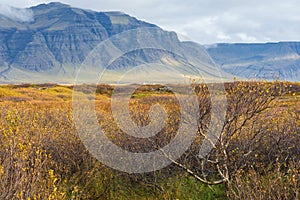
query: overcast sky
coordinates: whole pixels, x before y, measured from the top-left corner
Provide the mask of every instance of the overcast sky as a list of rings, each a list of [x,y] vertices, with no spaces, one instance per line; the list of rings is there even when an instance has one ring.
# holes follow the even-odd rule
[[[172,30],[202,44],[207,44],[225,42],[265,42],[288,41],[300,41],[300,0],[62,0],[61,2],[77,7],[90,9],[98,11],[121,11],[136,17],[142,20],[153,23],[167,30]],[[1,0],[0,4],[6,4],[17,7],[26,7],[52,1],[28,0]]]

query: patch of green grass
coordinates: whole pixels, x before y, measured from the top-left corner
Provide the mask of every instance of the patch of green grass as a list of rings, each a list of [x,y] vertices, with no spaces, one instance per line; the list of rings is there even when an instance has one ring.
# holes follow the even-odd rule
[[[61,99],[66,100],[64,101],[69,100],[73,99],[72,98],[72,96],[73,90],[67,87],[61,86],[56,86],[54,87],[50,87],[40,91],[44,92],[42,93],[46,93],[52,95],[53,95],[58,98]]]
[[[209,186],[202,183],[189,176],[186,176],[182,177],[176,177],[174,181],[174,177],[166,183],[171,185],[170,186],[170,195],[169,193],[170,199],[182,199],[201,200],[205,200],[226,199],[226,193],[224,185]]]
[[[62,93],[67,94],[72,94],[73,90],[69,88],[62,86],[57,86],[55,87],[48,88],[44,91],[46,91],[50,93],[55,93],[53,94],[57,93],[62,94]]]
[[[22,95],[12,89],[8,87],[0,87],[0,98],[11,97],[16,97]]]
[[[139,98],[137,99],[141,98],[151,96],[151,94],[147,93],[136,93],[132,95],[132,98]]]
[[[109,178],[110,180],[107,185],[103,185],[103,177],[108,177],[108,174],[102,174],[99,178],[98,183],[94,180],[93,184],[95,188],[90,190],[95,190],[102,191],[106,199],[117,200],[167,200],[171,199],[186,200],[214,200],[219,199],[226,200],[226,191],[224,185],[218,185],[210,187],[200,182],[189,176],[183,175],[179,175],[172,177],[160,180],[156,183],[149,183],[139,182],[133,181],[125,177],[120,176],[116,176],[113,172]],[[162,173],[161,175],[163,178],[164,176]],[[158,179],[162,179],[159,176]]]

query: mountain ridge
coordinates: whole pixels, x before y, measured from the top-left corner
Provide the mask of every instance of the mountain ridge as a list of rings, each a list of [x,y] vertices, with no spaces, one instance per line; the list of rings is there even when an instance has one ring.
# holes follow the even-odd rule
[[[215,75],[215,66],[203,47],[195,43],[181,42],[175,32],[168,32],[153,24],[142,21],[121,12],[99,12],[72,7],[61,3],[48,3],[31,7],[34,19],[26,22],[19,22],[0,16],[0,82],[46,82],[73,83],[78,71],[81,66],[98,45],[110,39],[106,57],[96,55],[105,60],[97,60],[101,63],[114,59],[114,54],[119,54],[120,49],[127,57],[112,63],[120,67],[109,66],[106,82],[117,82],[116,77],[123,73],[126,66],[135,74],[132,81],[143,82],[149,79],[150,74],[155,77],[151,81],[157,82],[159,77],[163,82],[176,81],[185,77],[196,77],[200,75],[212,80],[220,75]],[[87,81],[106,66],[85,66],[84,76]],[[139,48],[148,48],[152,50],[138,53]],[[130,47],[137,51],[127,55]],[[171,55],[175,53],[179,56]]]
[[[61,3],[56,2],[47,4],[41,4],[30,8],[34,14],[34,20],[27,22],[18,22],[5,17],[0,17],[0,76],[6,80],[18,78],[16,77],[9,77],[8,73],[13,69],[37,72],[54,69],[56,67],[58,71],[64,71],[63,65],[78,65],[83,62],[88,53],[99,43],[115,34],[134,28],[143,27],[157,27],[155,25],[141,21],[120,12],[95,12],[72,7]]]
[[[263,79],[272,80],[276,79],[300,82],[300,42],[286,41],[288,42],[253,43],[234,43],[230,44],[222,43],[206,47],[207,51],[217,64],[221,66],[221,68],[227,72],[239,77],[243,77],[249,79]]]
[[[115,41],[114,47],[121,49],[127,55],[112,63],[116,66],[110,66],[109,70],[116,70],[112,74],[119,74],[118,70],[124,69],[128,66],[132,68],[139,65],[148,63],[150,68],[154,70],[153,74],[158,76],[158,73],[174,73],[163,68],[176,69],[181,75],[170,78],[170,74],[166,79],[175,79],[182,76],[194,76],[201,75],[212,79],[218,77],[216,70],[220,70],[214,63],[218,64],[224,71],[220,72],[225,80],[231,80],[233,76],[243,77],[246,79],[261,78],[270,80],[278,77],[283,80],[300,81],[299,73],[300,65],[299,57],[300,53],[300,43],[285,44],[286,42],[261,44],[220,44],[204,47],[194,42],[180,41],[176,33],[165,31],[156,25],[145,22],[119,11],[101,12],[77,8],[58,2],[46,3],[29,8],[33,15],[33,19],[25,21],[16,21],[0,14],[0,82],[5,83],[40,82],[73,83],[77,72],[81,65],[89,55],[99,44],[124,32],[137,31]],[[138,46],[155,46],[152,50],[132,52],[130,55],[125,49],[133,44],[126,42],[131,41]],[[143,67],[145,74],[142,70],[137,70],[141,77],[145,77],[152,71]],[[90,68],[87,74],[95,74],[95,68]],[[138,33],[138,29],[144,29],[142,33]],[[153,65],[149,64],[154,61]],[[155,64],[161,67],[154,66]],[[280,67],[273,66],[280,65]]]

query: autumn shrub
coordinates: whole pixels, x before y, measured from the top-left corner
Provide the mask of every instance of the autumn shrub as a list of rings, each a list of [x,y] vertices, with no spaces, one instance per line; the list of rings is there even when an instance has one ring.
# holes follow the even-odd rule
[[[299,195],[300,137],[299,84],[274,82],[236,82],[226,83],[227,107],[226,117],[220,137],[211,152],[204,158],[199,158],[199,149],[207,133],[211,117],[211,106],[210,93],[206,84],[193,85],[198,96],[199,106],[198,132],[195,140],[190,149],[180,158],[164,169],[152,173],[138,174],[128,174],[110,169],[92,157],[78,136],[73,120],[72,103],[72,86],[40,85],[25,85],[0,87],[0,111],[0,199],[189,199],[222,199],[226,198],[231,199],[298,199]],[[149,152],[164,146],[176,135],[180,122],[181,111],[180,106],[172,92],[160,85],[142,87],[133,94],[130,104],[130,113],[134,122],[142,126],[151,123],[149,113],[151,106],[160,103],[168,114],[166,123],[157,135],[146,140],[131,137],[121,130],[112,115],[110,101],[113,87],[101,84],[96,91],[96,112],[100,126],[114,143],[129,151],[138,152]]]

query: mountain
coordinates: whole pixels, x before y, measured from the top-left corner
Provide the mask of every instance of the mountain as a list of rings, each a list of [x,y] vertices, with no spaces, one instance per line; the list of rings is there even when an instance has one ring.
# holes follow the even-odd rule
[[[217,64],[219,64],[223,70],[234,75],[238,77],[242,77],[250,79],[265,79],[272,80],[276,79],[300,82],[300,42],[281,42],[277,43],[253,44],[219,44],[208,46],[206,47],[208,52]]]
[[[32,14],[32,19],[25,21],[18,15],[19,20],[0,14],[0,83],[44,82],[73,83],[79,69],[81,73],[82,82],[89,82],[94,75],[106,71],[104,78],[106,82],[120,82],[119,77],[131,70],[132,78],[138,82],[158,82],[162,79],[166,82],[172,82],[183,77],[192,77],[201,75],[209,79],[215,79],[219,77],[214,64],[203,47],[193,42],[181,42],[178,38],[176,33],[165,31],[155,25],[141,21],[122,12],[97,12],[76,8],[60,3],[50,3],[36,6],[28,9]],[[225,78],[231,76],[224,73]],[[107,46],[102,49],[101,45]]]
[[[219,44],[204,47],[194,42],[180,41],[176,33],[166,31],[155,25],[137,19],[121,12],[97,12],[73,7],[60,3],[41,4],[24,10],[13,8],[10,15],[0,14],[0,83],[38,83],[43,82],[72,83],[76,80],[86,83],[95,82],[99,77],[103,83],[126,83],[130,82],[147,83],[155,83],[162,82],[170,83],[184,81],[196,78],[214,82],[219,81],[221,76],[225,81],[232,80],[233,76],[249,78],[277,79],[295,81],[300,81],[300,43],[294,42],[287,42],[260,44]]]

